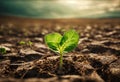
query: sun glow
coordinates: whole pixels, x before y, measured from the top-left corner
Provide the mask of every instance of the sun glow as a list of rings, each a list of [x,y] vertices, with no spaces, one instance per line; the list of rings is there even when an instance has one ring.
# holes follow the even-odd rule
[[[60,1],[60,2],[64,2],[64,4],[70,4],[68,5],[76,4],[83,5],[81,6],[87,5],[91,2],[90,1],[78,0],[68,0],[64,1]]]
[[[92,3],[90,2],[92,1],[84,0],[67,0],[63,1],[59,0],[58,2],[62,4],[71,8],[84,9],[88,9]]]
[[[63,2],[70,4],[74,4],[78,3],[78,0],[68,0],[70,1],[67,0]]]

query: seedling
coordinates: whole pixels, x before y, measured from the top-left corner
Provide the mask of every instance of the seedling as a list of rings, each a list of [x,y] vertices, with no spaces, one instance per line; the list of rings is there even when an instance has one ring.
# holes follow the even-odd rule
[[[21,45],[25,45],[27,43],[24,41],[20,41],[19,44]]]
[[[54,32],[56,33],[51,33],[46,35],[45,38],[45,42],[52,51],[59,53],[60,57],[60,70],[62,68],[63,64],[63,54],[64,54],[73,50],[77,45],[79,40],[79,36],[77,32],[74,30],[68,30],[70,31],[66,31],[63,36],[61,34]]]
[[[1,47],[0,50],[0,54],[5,54],[6,53],[6,49]]]
[[[26,44],[30,46],[32,46],[33,43],[30,41],[29,40]]]
[[[19,45],[25,45],[32,46],[33,43],[31,41],[25,42],[26,41],[21,41],[20,40]]]

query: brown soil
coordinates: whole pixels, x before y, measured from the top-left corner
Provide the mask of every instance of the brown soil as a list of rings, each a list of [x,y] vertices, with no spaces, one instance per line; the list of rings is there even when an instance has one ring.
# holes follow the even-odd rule
[[[116,19],[113,23],[111,19],[106,19],[110,21],[107,21],[103,19],[101,19],[105,21],[103,21],[95,19],[91,20],[91,23],[89,18],[89,22],[84,20],[71,20],[75,22],[70,22],[70,19],[68,20],[69,22],[65,21],[59,22],[58,20],[53,22],[53,20],[43,21],[44,20],[39,21],[32,23],[31,21],[27,20],[24,22],[19,19],[16,20],[17,22],[5,18],[5,20],[2,18],[0,21],[2,21],[0,24],[0,46],[6,48],[7,52],[6,54],[0,54],[0,82],[120,82],[120,20]],[[49,50],[47,46],[45,45],[44,40],[44,35],[45,35],[52,32],[58,32],[63,34],[63,32],[72,28],[74,29],[79,33],[80,37],[79,43],[76,49],[69,53],[65,54],[64,55],[63,60],[64,64],[62,70],[59,69],[59,55]],[[19,43],[20,41],[24,41],[26,42],[30,41],[34,44],[30,45],[20,45]]]

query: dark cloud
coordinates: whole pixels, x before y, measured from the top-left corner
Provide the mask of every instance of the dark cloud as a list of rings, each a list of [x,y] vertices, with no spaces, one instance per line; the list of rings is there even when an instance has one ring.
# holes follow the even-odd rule
[[[120,8],[118,2],[120,0],[63,0],[65,1],[61,0],[30,0],[3,0],[1,1],[0,2],[0,14],[3,15],[8,15],[21,16],[26,17],[43,18],[75,18],[90,18],[113,17],[120,17]]]

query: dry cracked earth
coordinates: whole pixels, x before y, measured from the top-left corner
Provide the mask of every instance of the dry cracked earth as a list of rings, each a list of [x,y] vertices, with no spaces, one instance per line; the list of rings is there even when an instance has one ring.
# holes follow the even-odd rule
[[[0,46],[5,48],[7,50],[6,54],[0,54],[0,82],[120,82],[120,23],[114,24],[108,23],[104,23],[106,24],[88,24],[84,25],[68,24],[54,24],[56,25],[50,24],[40,24],[28,26],[24,26],[20,27],[16,25],[12,24],[1,24],[0,27]],[[45,45],[44,40],[44,35],[45,35],[52,32],[58,32],[62,34],[67,30],[71,28],[75,29],[78,33],[79,33],[80,37],[79,43],[76,49],[69,53],[65,54],[64,53],[64,58],[63,60],[64,64],[62,70],[59,70],[59,55],[49,50],[47,46]],[[28,44],[23,45],[19,44],[20,41],[24,41],[26,42],[30,41],[33,43],[30,45],[26,45]]]

